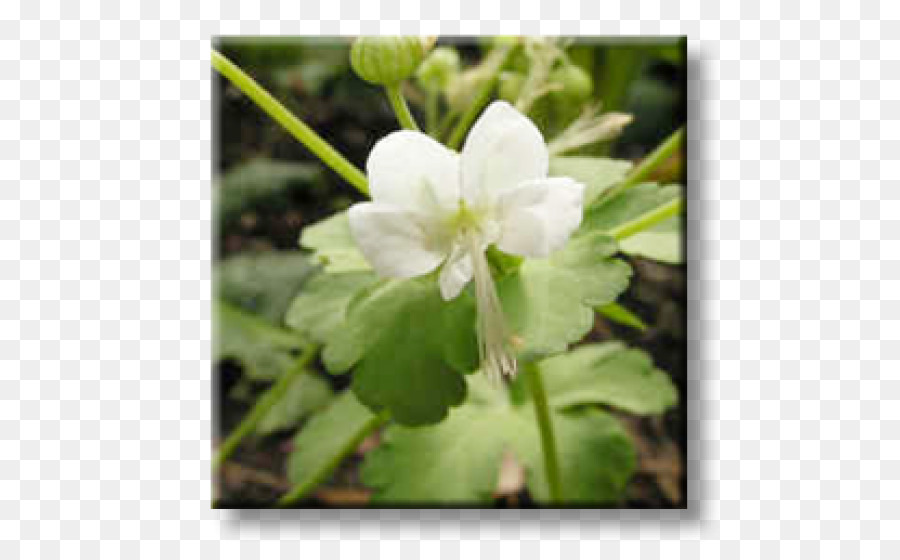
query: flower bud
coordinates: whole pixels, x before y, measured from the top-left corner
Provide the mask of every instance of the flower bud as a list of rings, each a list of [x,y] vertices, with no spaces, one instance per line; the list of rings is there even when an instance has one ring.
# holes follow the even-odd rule
[[[578,66],[573,64],[567,64],[551,72],[549,80],[553,83],[559,84],[563,89],[553,93],[568,102],[580,103],[588,99],[593,91],[593,84],[591,76],[584,70]]]
[[[448,87],[452,79],[458,74],[460,67],[460,59],[456,50],[449,47],[438,47],[432,51],[428,57],[421,64],[416,74],[416,78],[422,87],[430,91],[443,91]]]
[[[350,53],[351,66],[358,76],[370,83],[388,86],[395,85],[412,75],[424,57],[426,50],[423,40],[419,37],[403,36],[372,36],[357,38],[352,45]]]

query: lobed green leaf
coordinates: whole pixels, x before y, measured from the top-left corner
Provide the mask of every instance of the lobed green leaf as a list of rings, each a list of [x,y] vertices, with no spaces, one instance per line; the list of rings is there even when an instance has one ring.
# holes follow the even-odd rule
[[[520,344],[519,352],[523,359],[533,359],[545,355],[564,351],[568,345],[578,341],[588,333],[594,324],[594,307],[614,301],[628,286],[631,270],[627,263],[612,257],[618,250],[615,241],[603,234],[589,234],[570,240],[565,248],[546,259],[531,259],[524,262],[516,273],[506,277],[498,282],[498,292],[511,329]]]
[[[555,407],[562,408],[590,404],[606,404],[632,413],[645,415],[660,414],[677,403],[677,391],[668,375],[654,366],[649,356],[641,350],[627,348],[619,341],[580,346],[569,352],[543,360],[540,365],[550,404]]]
[[[329,340],[323,352],[323,361],[330,372],[339,373],[354,368],[352,388],[362,402],[374,410],[388,409],[396,421],[404,424],[419,425],[437,422],[446,416],[449,407],[461,404],[465,395],[465,385],[462,375],[477,368],[477,350],[474,331],[475,311],[471,296],[466,293],[449,302],[442,300],[434,276],[411,279],[383,281],[362,292],[349,307],[346,322]]]

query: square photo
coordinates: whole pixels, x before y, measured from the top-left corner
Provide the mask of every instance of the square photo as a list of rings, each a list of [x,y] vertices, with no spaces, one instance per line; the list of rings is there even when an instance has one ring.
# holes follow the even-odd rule
[[[678,37],[219,37],[212,44],[214,315],[212,464],[213,508],[685,508],[687,491],[687,272],[685,253],[686,39]]]

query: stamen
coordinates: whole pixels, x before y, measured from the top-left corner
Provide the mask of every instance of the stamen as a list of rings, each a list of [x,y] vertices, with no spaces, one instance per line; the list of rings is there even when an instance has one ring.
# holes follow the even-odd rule
[[[477,334],[481,367],[491,382],[499,386],[503,377],[515,377],[517,369],[516,360],[510,344],[511,340],[503,312],[484,252],[477,235],[470,231],[464,234],[467,249],[472,260],[477,302]]]

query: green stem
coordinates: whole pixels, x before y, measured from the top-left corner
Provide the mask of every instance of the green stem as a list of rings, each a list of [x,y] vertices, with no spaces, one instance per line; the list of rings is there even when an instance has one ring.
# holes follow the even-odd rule
[[[417,131],[420,130],[400,90],[400,84],[389,86],[384,86],[387,96],[401,126],[405,129]]]
[[[448,147],[455,150],[459,148],[469,128],[489,100],[500,73],[515,48],[508,46],[503,48],[494,65],[490,70],[490,77],[483,83],[470,104],[460,118],[452,132],[450,137],[447,143]]]
[[[663,163],[676,151],[681,148],[684,140],[684,127],[681,127],[673,133],[659,146],[626,176],[621,183],[603,193],[601,200],[606,200],[611,199],[629,189],[644,181]]]
[[[608,234],[617,240],[620,241],[655,225],[675,215],[681,211],[683,204],[683,200],[679,197],[670,201],[667,203],[643,214],[632,220],[618,226],[608,231]]]
[[[354,451],[365,438],[388,421],[390,417],[389,412],[385,411],[380,414],[371,418],[345,445],[340,452],[335,455],[306,483],[293,488],[276,503],[276,507],[288,507],[304,497],[312,490],[320,485],[337,467],[344,459]]]
[[[306,371],[308,366],[318,353],[319,347],[315,345],[309,345],[289,370],[280,377],[277,382],[264,393],[257,401],[251,410],[238,426],[226,439],[220,446],[213,462],[213,469],[217,471],[244,439],[253,432],[260,421],[282,398],[296,379]]]
[[[437,90],[430,90],[427,92],[426,109],[426,127],[428,134],[435,138],[438,138],[437,134],[438,130],[438,113],[439,99]]]
[[[557,446],[551,420],[548,402],[540,371],[536,364],[531,363],[525,365],[533,401],[540,434],[545,467],[549,487],[551,502],[560,503],[563,498]]]
[[[455,118],[457,114],[452,108],[448,108],[448,110],[437,126],[437,130],[435,136],[435,138],[439,140],[441,138],[446,137]]]
[[[347,181],[363,194],[368,194],[368,186],[366,176],[356,167],[346,159],[329,144],[279,102],[252,78],[217,51],[212,50],[212,66],[260,107],[264,111],[286,129],[324,163]]]

